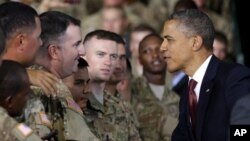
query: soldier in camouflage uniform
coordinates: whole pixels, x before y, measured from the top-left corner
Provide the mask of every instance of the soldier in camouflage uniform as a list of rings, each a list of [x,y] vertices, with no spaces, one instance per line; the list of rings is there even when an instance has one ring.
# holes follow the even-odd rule
[[[28,141],[41,141],[41,140],[29,127],[22,123],[18,123],[14,118],[21,115],[27,100],[26,98],[30,92],[28,75],[27,74],[26,70],[18,63],[13,61],[5,60],[2,64],[0,71],[0,93],[1,91],[0,98],[0,139],[4,141],[12,141],[16,140],[21,141],[25,140]]]
[[[144,24],[136,26],[133,30],[132,30],[130,34],[130,38],[129,47],[131,55],[130,61],[132,66],[132,73],[134,78],[142,76],[142,65],[140,64],[138,56],[139,56],[139,51],[138,53],[139,48],[139,44],[142,39],[147,35],[155,32],[153,28],[147,25],[142,25]]]
[[[6,51],[3,55],[3,59],[16,61],[23,65],[24,67],[28,67],[33,64],[37,52],[42,43],[40,38],[41,30],[40,21],[37,12],[32,8],[24,4],[17,2],[9,2],[1,5],[0,12],[0,22],[3,29],[6,35]],[[55,87],[54,82],[58,81],[56,77],[50,74],[43,71],[28,71],[29,78],[31,83],[38,86],[42,87],[45,92],[51,91],[55,94]]]
[[[46,134],[53,129],[58,131],[56,138],[61,141],[67,140],[88,141],[99,141],[91,132],[84,121],[83,114],[80,108],[73,99],[71,94],[67,87],[62,83],[64,82],[60,82],[55,85],[57,85],[57,97],[48,97],[44,95],[42,90],[38,87],[33,86],[33,90],[35,94],[29,99],[29,105],[26,110],[26,116],[33,129],[41,134]],[[36,69],[41,69],[49,71],[61,79],[65,78],[77,70],[78,59],[80,55],[84,55],[80,27],[80,21],[72,17],[67,15],[60,12],[51,11],[41,14],[40,16],[42,28],[42,32],[41,37],[43,41],[43,45],[39,50],[36,60],[37,66],[33,67]]]
[[[105,6],[97,12],[85,18],[82,18],[82,26],[84,30],[83,32],[85,36],[88,33],[97,29],[104,29],[103,25],[104,19],[105,21],[104,15],[111,15],[113,18],[113,15],[117,15],[116,18],[112,19],[112,24],[115,24],[115,20],[116,21],[119,19],[121,19],[123,23],[120,24],[125,28],[121,30],[120,33],[115,32],[123,36],[129,31],[134,27],[142,23],[142,19],[141,18],[130,11],[126,11],[126,10],[121,4],[120,6],[114,5],[110,5],[106,7]],[[111,11],[115,11],[114,12],[110,12]],[[109,13],[113,13],[112,15]],[[106,11],[110,11],[108,12]]]
[[[86,0],[42,0],[37,7],[37,11],[40,13],[46,12],[49,11],[59,11],[69,15],[78,19],[84,18],[87,14]]]
[[[114,71],[111,76],[109,80],[106,83],[105,88],[110,94],[111,95],[118,99],[122,104],[123,105],[127,115],[130,117],[133,123],[136,127],[140,126],[137,124],[139,124],[134,112],[129,101],[125,101],[122,97],[122,95],[118,92],[117,88],[117,84],[123,80],[127,74],[127,61],[125,47],[125,43],[122,38],[116,42],[119,44],[117,45],[118,51],[118,58],[116,61]]]
[[[84,41],[84,45],[86,50],[86,59],[88,62],[89,66],[88,68],[91,82],[90,86],[91,92],[89,99],[89,104],[85,113],[87,122],[90,127],[95,134],[103,141],[140,141],[140,137],[134,124],[128,113],[126,108],[121,100],[117,98],[112,95],[108,91],[104,90],[106,81],[108,81],[114,69],[114,65],[118,56],[117,55],[117,42],[123,39],[118,35],[108,31],[100,30],[96,30],[87,34]]]
[[[166,65],[160,54],[160,46],[163,40],[158,34],[150,34],[143,39],[140,43],[139,48],[139,57],[140,61],[143,66],[143,77],[140,77],[134,80],[132,84],[132,103],[140,124],[140,128],[139,129],[142,140],[147,141],[170,141],[172,133],[177,124],[178,120],[178,107],[179,99],[178,95],[169,89],[165,82],[166,72]]]
[[[88,63],[83,58],[79,58],[78,71],[75,73],[74,73],[68,77],[64,79],[63,80],[64,83],[69,89],[70,90],[74,100],[79,105],[82,110],[82,111],[86,110],[86,107],[88,99],[88,95],[90,94],[89,85],[90,77],[89,79],[89,74],[87,69]]]

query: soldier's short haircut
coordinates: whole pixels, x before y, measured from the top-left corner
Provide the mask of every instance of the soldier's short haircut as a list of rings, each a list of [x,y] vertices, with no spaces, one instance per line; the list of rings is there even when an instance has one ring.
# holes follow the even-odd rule
[[[5,36],[1,27],[0,25],[0,55],[2,55],[5,49]]]
[[[0,5],[0,24],[2,27],[7,40],[14,34],[20,32],[20,31],[25,32],[31,32],[36,27],[36,23],[35,18],[39,16],[38,15],[36,11],[31,7],[27,5],[23,4],[19,2],[8,2]]]
[[[43,42],[41,49],[40,47],[40,52],[41,50],[45,52],[46,52],[47,48],[51,43],[52,42],[58,42],[60,37],[64,35],[69,25],[72,24],[80,27],[80,20],[68,15],[61,12],[55,11],[50,11],[43,13],[40,15],[39,15],[41,22],[42,33],[41,34],[41,38]]]
[[[143,43],[147,40],[149,39],[147,38],[155,37],[162,41],[163,41],[163,39],[160,35],[155,33],[152,33],[148,35],[143,38],[139,44],[139,53],[140,51],[145,44]]]
[[[26,88],[29,84],[29,79],[26,70],[22,65],[17,62],[8,60],[4,60],[0,68],[0,93],[1,91],[0,98],[0,102],[9,96],[14,96]]]
[[[106,10],[117,10],[115,11],[119,12],[120,16],[123,18],[127,18],[126,12],[123,7],[124,6],[106,6],[108,7],[104,7],[103,10],[103,11]]]
[[[131,33],[136,32],[146,32],[147,31],[152,33],[156,33],[155,29],[153,29],[150,25],[144,24],[139,24],[139,25],[133,28],[131,32]]]
[[[78,68],[81,69],[85,68],[85,67],[89,66],[86,60],[82,58],[79,58],[78,60],[79,64],[78,62]]]
[[[85,43],[93,38],[95,38],[103,40],[110,40],[115,42],[119,44],[124,44],[125,46],[125,42],[121,36],[113,32],[108,31],[104,30],[96,30],[94,31],[93,31],[89,33],[85,36],[85,38],[83,42],[85,45]]]
[[[203,43],[207,50],[211,50],[213,49],[214,33],[215,35],[214,27],[212,22],[206,14],[201,11],[197,9],[189,9],[182,11],[178,11],[172,14],[168,19],[169,20],[176,20],[179,24],[179,26],[178,27],[181,32],[183,32],[189,37],[197,35],[201,36],[202,40],[203,38]]]

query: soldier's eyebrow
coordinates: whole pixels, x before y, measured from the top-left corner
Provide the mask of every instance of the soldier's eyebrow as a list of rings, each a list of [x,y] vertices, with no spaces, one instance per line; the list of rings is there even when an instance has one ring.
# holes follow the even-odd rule
[[[126,58],[126,56],[127,55],[123,54],[118,57],[120,58]]]
[[[72,45],[74,46],[79,46],[82,41],[83,40],[78,40],[77,42]]]

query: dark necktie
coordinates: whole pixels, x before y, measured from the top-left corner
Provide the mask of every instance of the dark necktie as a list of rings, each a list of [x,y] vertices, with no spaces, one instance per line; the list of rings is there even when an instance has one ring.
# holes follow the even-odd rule
[[[195,128],[195,123],[197,104],[197,98],[194,90],[197,83],[195,80],[191,79],[189,82],[189,110],[191,121],[191,123],[194,131]]]

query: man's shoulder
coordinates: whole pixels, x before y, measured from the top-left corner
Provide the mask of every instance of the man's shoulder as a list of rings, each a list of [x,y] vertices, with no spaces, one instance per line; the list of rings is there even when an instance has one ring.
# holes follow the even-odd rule
[[[26,140],[41,141],[38,136],[37,136],[33,133],[32,129],[27,126],[26,125],[22,123],[18,123],[15,119],[9,116],[6,110],[1,107],[0,108],[0,134],[1,140],[5,141],[14,140]]]

